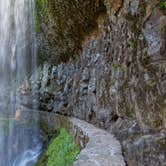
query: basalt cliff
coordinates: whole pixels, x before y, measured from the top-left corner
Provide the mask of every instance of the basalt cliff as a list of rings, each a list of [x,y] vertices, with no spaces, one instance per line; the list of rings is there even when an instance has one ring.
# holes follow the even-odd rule
[[[36,21],[38,52],[38,59],[40,78],[38,85],[38,89],[40,98],[39,107],[42,111],[53,112],[62,115],[75,117],[88,122],[113,134],[120,141],[123,151],[123,155],[128,166],[166,166],[166,14],[166,1],[152,0],[65,0],[37,0],[36,5]]]

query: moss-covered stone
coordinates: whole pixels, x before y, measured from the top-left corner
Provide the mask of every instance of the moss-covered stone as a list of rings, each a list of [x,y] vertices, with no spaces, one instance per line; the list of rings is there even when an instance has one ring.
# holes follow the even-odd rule
[[[51,63],[55,64],[56,62],[63,61],[67,61],[71,57],[73,57],[81,51],[81,44],[84,39],[84,37],[95,29],[97,25],[96,21],[99,14],[106,11],[105,7],[102,0],[83,0],[79,1],[75,0],[37,0],[36,3],[36,26],[38,34],[42,35],[43,39],[42,41],[39,41],[40,44],[39,49],[39,56],[40,60],[47,60]],[[45,44],[43,41],[43,40],[48,41]],[[55,51],[51,51],[52,48]]]

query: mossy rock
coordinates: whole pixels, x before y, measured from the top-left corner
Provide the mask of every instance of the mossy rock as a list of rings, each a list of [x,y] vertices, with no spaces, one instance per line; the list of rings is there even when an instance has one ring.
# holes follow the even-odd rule
[[[102,13],[107,11],[102,0],[79,0],[81,1],[73,0],[36,0],[36,25],[38,34],[42,34],[45,40],[47,40],[47,44],[45,46],[43,41],[39,41],[39,59],[48,61],[54,64],[61,62],[61,61],[66,62],[69,58],[73,57],[81,51],[81,46],[82,42],[86,36],[94,30],[97,26],[97,17]],[[48,54],[46,51],[46,49],[50,51]],[[51,49],[55,51],[51,52]]]

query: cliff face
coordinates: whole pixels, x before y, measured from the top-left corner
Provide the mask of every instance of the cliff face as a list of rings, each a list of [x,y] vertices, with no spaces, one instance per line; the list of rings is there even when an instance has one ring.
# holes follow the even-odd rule
[[[36,3],[37,9],[36,20],[39,39],[39,45],[40,49],[39,56],[40,60],[46,60],[50,63],[56,64],[62,61],[64,62],[68,61],[70,57],[74,57],[77,54],[82,50],[81,44],[85,37],[87,35],[96,28],[97,24],[96,19],[101,13],[105,13],[106,11],[103,0],[87,0],[89,1],[82,0],[76,1],[78,0],[37,0]]]
[[[166,30],[165,1],[160,2],[156,0],[107,0],[103,3],[99,1],[95,1],[97,5],[96,9],[102,9],[92,14],[90,12],[93,6],[89,6],[90,1],[70,1],[72,5],[66,0],[62,2],[58,1],[49,0],[46,3],[48,9],[47,14],[47,24],[41,21],[41,28],[38,34],[40,58],[43,52],[52,63],[57,62],[54,66],[49,63],[40,69],[41,74],[40,99],[40,108],[49,111],[53,111],[60,114],[71,115],[87,121],[113,132],[122,144],[126,161],[129,166],[164,166],[166,163],[166,69]],[[58,36],[56,27],[49,27],[48,25],[56,25],[56,19],[60,19],[63,23],[67,24],[64,29],[60,27],[60,33],[62,33],[63,37]],[[71,38],[68,38],[68,32],[80,41],[71,42]],[[90,23],[94,24],[88,35],[85,29],[88,28]],[[81,2],[86,6],[75,9],[75,3],[79,6]],[[59,7],[64,7],[59,9],[67,18],[62,14],[55,16]],[[75,29],[82,27],[83,33],[79,33]],[[49,11],[50,5],[58,9],[52,9],[53,13]],[[79,19],[75,13],[83,12]],[[77,27],[78,21],[82,21],[81,26]],[[77,50],[74,54],[71,47]],[[72,29],[69,25],[77,26]],[[69,23],[74,21],[74,25]],[[52,41],[56,41],[54,46]],[[69,26],[70,30],[65,29]],[[52,14],[48,15],[48,11]],[[65,40],[69,40],[66,44]],[[67,60],[67,63],[62,62]]]

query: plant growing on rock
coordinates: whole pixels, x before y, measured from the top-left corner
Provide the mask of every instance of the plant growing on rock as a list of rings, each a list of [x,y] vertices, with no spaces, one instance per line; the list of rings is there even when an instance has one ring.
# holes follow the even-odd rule
[[[39,162],[38,162],[36,166],[71,166],[74,161],[75,161],[77,156],[79,153],[79,149],[75,143],[74,142],[72,137],[65,129],[61,129],[60,132],[59,136],[54,139],[50,145],[49,145],[47,150],[46,151],[46,152]]]

